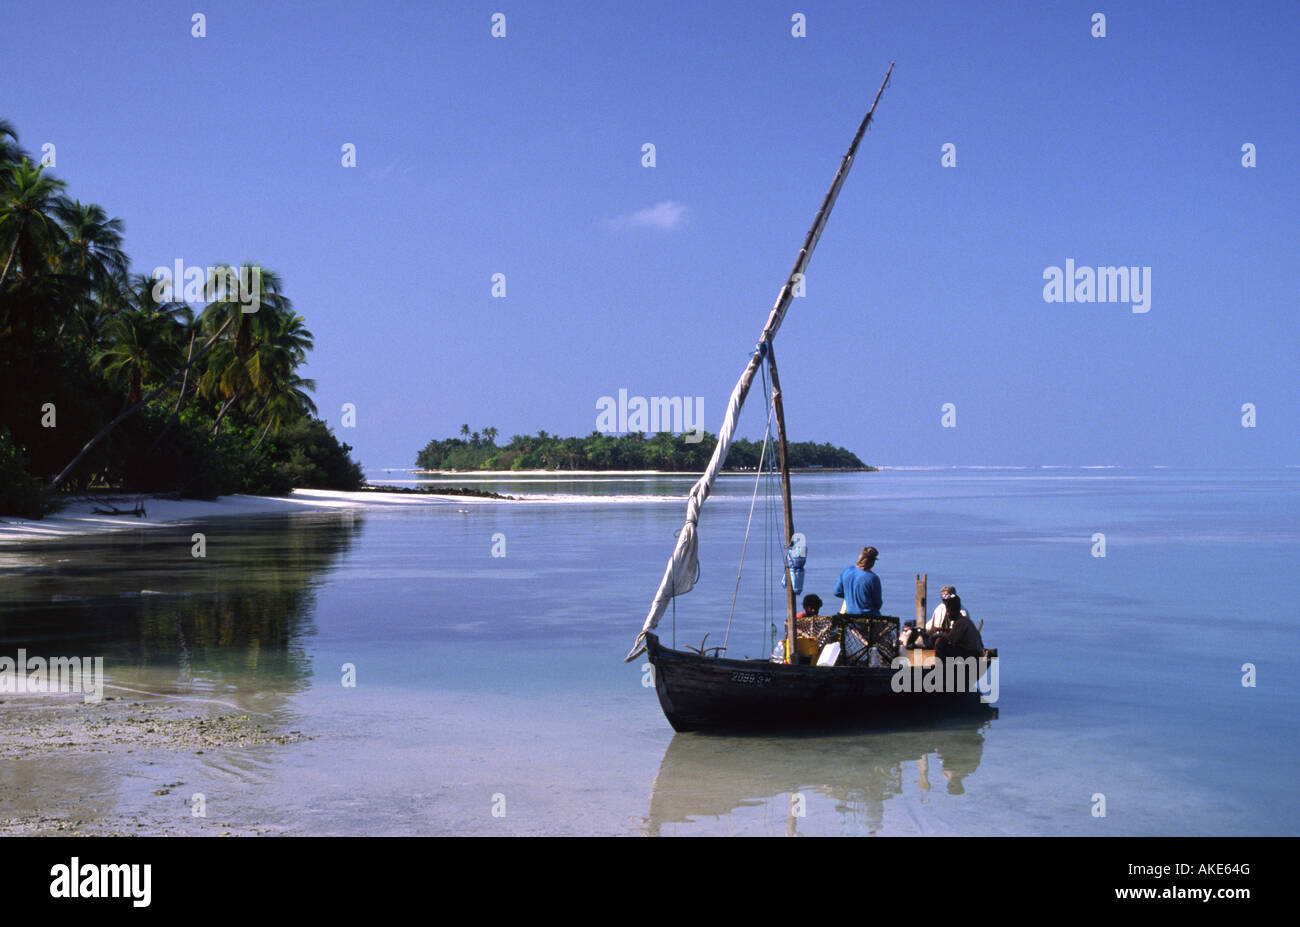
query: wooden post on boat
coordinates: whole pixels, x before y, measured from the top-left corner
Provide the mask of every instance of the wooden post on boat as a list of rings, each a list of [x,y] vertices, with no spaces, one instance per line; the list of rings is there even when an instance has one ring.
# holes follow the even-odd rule
[[[916,582],[916,629],[924,629],[927,618],[927,598],[928,574],[915,574]]]
[[[787,459],[787,440],[782,399],[773,346],[770,340],[767,344],[768,367],[772,380],[772,400],[777,426],[779,462],[781,474],[784,523],[784,567],[787,604],[786,636],[791,662],[797,662],[796,598],[788,551],[793,539],[793,520],[789,470]]]

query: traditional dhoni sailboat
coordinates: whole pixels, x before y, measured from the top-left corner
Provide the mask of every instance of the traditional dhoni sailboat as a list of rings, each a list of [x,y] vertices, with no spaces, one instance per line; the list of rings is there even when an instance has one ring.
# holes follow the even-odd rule
[[[892,62],[870,107],[857,130],[763,328],[758,343],[730,397],[714,451],[707,468],[688,494],[686,518],[640,633],[625,661],[629,662],[644,653],[650,663],[660,704],[671,725],[678,731],[749,727],[768,728],[777,723],[825,723],[876,718],[903,708],[978,707],[981,697],[972,674],[982,678],[996,652],[991,650],[954,685],[954,673],[948,673],[945,684],[934,684],[934,654],[927,651],[905,651],[898,657],[899,619],[849,615],[829,616],[818,621],[796,618],[796,594],[800,590],[806,547],[795,543],[784,411],[773,344],[892,73]],[[796,653],[803,638],[820,652],[817,665],[800,665],[797,656],[780,660],[740,660],[724,657],[725,647],[682,651],[664,646],[655,631],[671,600],[692,590],[699,576],[698,529],[700,512],[723,468],[749,388],[765,362],[771,382],[771,420],[775,421],[784,528],[786,613],[785,628],[786,654]]]

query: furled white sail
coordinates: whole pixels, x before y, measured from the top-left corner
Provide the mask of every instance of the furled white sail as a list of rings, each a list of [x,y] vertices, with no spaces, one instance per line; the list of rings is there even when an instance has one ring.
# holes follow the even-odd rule
[[[782,323],[796,287],[801,280],[841,188],[851,168],[856,151],[892,72],[892,63],[839,168],[804,243],[769,315],[756,349],[731,395],[715,449],[707,469],[688,494],[686,520],[642,628],[625,662],[630,661],[643,652],[645,635],[656,628],[672,598],[690,591],[694,586],[699,574],[698,549],[698,524],[700,511],[722,469],[735,432],[740,412],[757,370]]]
[[[625,661],[630,661],[643,651],[645,633],[654,629],[662,617],[672,597],[689,592],[694,586],[699,573],[697,528],[701,508],[725,462],[735,431],[740,412],[764,353],[761,347],[755,351],[730,397],[724,421],[719,431],[718,442],[706,470],[688,494],[686,519],[642,629]]]

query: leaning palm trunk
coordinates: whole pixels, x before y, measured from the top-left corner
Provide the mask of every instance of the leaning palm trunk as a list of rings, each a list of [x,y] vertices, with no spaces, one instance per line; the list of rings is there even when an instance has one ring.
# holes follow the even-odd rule
[[[218,432],[219,427],[222,420],[235,403],[240,399],[247,381],[245,380],[221,409],[217,416],[212,429],[211,434],[215,436]]]
[[[56,490],[67,478],[92,449],[123,421],[159,395],[194,364],[200,360],[223,333],[233,319],[232,315],[208,341],[199,352],[181,368],[176,371],[162,384],[146,395],[138,402],[126,408],[95,435],[66,467],[55,477],[48,487],[49,492]]]
[[[186,372],[183,377],[176,407],[173,414],[173,421],[179,416],[183,403],[186,391],[188,380],[188,372],[189,366],[192,361],[194,344],[196,332],[192,330],[187,356]]]
[[[262,413],[275,395],[273,392],[268,392],[258,407],[254,412],[251,417],[255,420],[260,417]]]
[[[271,427],[271,423],[269,420],[258,440],[254,445],[252,449],[254,452],[260,446],[269,432]]]
[[[0,289],[2,289],[6,280],[16,252],[18,243],[18,234],[16,233],[13,245],[11,247],[2,272],[0,272]]]
[[[172,416],[152,444],[150,448],[150,454],[154,451],[173,426],[178,422],[187,387],[189,368],[193,361],[193,351],[195,334],[192,330],[187,356],[187,361],[179,392],[177,403]]]

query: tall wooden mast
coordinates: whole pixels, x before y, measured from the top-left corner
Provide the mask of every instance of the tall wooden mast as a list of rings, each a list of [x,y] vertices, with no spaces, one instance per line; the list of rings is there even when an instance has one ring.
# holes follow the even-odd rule
[[[772,383],[772,401],[777,427],[779,461],[781,476],[784,528],[784,567],[786,594],[786,631],[787,651],[792,661],[797,651],[796,620],[797,608],[789,552],[794,534],[787,439],[782,398],[773,344],[774,338],[794,290],[802,276],[852,164],[857,149],[892,73],[892,61],[868,111],[854,137],[801,249],[789,278],[779,297],[763,336]]]
[[[797,650],[796,623],[796,596],[789,555],[794,533],[789,469],[787,455],[787,437],[784,418],[783,403],[773,346],[770,342],[767,347],[768,364],[772,382],[772,400],[777,426],[779,463],[780,467],[784,523],[784,568],[787,606],[786,627],[787,654],[793,663]]]
[[[758,343],[732,393],[713,454],[706,469],[688,495],[686,519],[641,630],[625,660],[629,662],[645,650],[645,636],[655,629],[672,599],[693,589],[699,574],[697,529],[700,510],[721,470],[736,429],[738,417],[753,380],[766,354],[775,382],[776,370],[770,349],[825,226],[840,190],[851,168],[857,150],[892,73],[892,62],[837,171],[829,189],[763,328]],[[787,551],[793,533],[788,468],[785,453],[784,421],[778,411],[782,464]],[[787,578],[788,641],[794,647],[794,594]],[[776,388],[774,402],[780,394]]]

